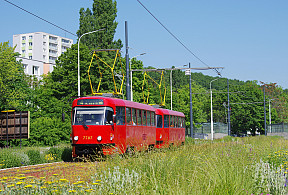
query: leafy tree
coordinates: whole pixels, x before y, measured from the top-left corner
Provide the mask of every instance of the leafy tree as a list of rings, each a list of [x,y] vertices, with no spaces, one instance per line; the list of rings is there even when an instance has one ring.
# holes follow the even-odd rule
[[[120,49],[122,46],[121,40],[113,41],[116,30],[118,24],[115,20],[117,16],[117,5],[116,1],[110,0],[94,0],[92,11],[88,8],[86,10],[83,8],[80,9],[80,17],[79,22],[80,24],[79,29],[77,32],[78,38],[85,33],[101,29],[106,29],[89,35],[85,36],[80,40],[91,49],[101,48],[102,49],[116,49],[116,48]]]
[[[14,48],[10,47],[9,42],[0,43],[0,67],[1,71],[0,72],[0,94],[1,92],[0,101],[0,109],[3,110],[12,108],[18,110],[27,110],[27,102],[31,96],[31,90],[29,86],[29,78],[25,74],[22,65],[19,61],[15,61],[18,54],[14,52]]]

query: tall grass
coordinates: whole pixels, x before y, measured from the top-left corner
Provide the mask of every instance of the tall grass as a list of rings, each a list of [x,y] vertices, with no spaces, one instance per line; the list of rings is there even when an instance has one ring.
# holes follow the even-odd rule
[[[114,155],[108,156],[103,162],[86,162],[82,165],[94,167],[88,170],[71,170],[71,174],[75,175],[80,178],[78,182],[71,181],[63,176],[55,176],[51,179],[47,178],[42,182],[41,187],[37,186],[40,182],[36,179],[32,182],[25,183],[25,185],[31,185],[34,190],[38,189],[36,194],[54,194],[56,189],[58,194],[84,194],[179,194],[220,194],[243,194],[247,195],[256,194],[287,194],[288,192],[286,187],[287,183],[286,178],[288,167],[288,141],[278,137],[272,137],[258,136],[260,137],[239,138],[227,137],[220,140],[211,141],[186,139],[186,143],[184,146],[168,149],[137,153],[131,157],[127,157],[120,155]],[[13,187],[13,181],[10,181],[9,185],[2,189],[4,194],[9,194],[9,190],[17,188],[16,182]],[[81,180],[81,175],[89,175],[89,179]],[[28,187],[27,186],[18,190],[26,192]],[[1,182],[5,184],[6,180],[2,178]]]
[[[265,159],[272,151],[276,151],[284,148],[288,148],[288,142],[282,139],[260,136],[262,137],[244,138],[227,138],[213,142],[209,141],[193,140],[187,139],[186,145],[169,150],[156,151],[149,153],[140,153],[131,158],[123,159],[119,156],[114,156],[107,160],[104,167],[97,171],[97,175],[105,174],[107,168],[119,167],[117,169],[123,171],[127,169],[138,173],[141,178],[138,183],[135,189],[126,191],[125,193],[140,194],[250,194],[254,192],[269,193],[269,190],[262,186],[255,185],[255,166],[261,159]],[[117,189],[111,187],[110,191],[117,193]]]

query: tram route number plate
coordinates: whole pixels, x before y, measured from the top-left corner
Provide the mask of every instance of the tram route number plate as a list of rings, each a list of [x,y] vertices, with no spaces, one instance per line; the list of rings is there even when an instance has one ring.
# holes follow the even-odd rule
[[[77,105],[104,105],[104,103],[103,99],[82,99],[77,101]]]

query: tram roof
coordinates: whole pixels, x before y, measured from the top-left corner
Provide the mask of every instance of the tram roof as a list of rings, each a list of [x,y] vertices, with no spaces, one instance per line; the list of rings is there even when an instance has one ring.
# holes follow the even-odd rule
[[[74,100],[72,104],[73,108],[75,106],[80,106],[78,105],[77,104],[78,100],[87,99],[103,99],[104,101],[104,106],[110,105],[113,106],[122,106],[134,108],[147,110],[151,111],[155,111],[156,109],[149,105],[144,104],[136,102],[134,102],[126,100],[115,98],[106,97],[94,96],[90,96],[86,97],[81,97]],[[80,105],[83,106],[96,106],[94,105]]]
[[[156,114],[172,115],[174,116],[185,117],[185,115],[181,112],[176,111],[172,110],[165,109],[161,108],[157,108],[159,109],[156,109]]]

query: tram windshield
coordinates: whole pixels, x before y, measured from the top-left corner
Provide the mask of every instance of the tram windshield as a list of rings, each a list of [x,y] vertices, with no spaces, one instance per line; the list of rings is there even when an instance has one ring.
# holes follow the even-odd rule
[[[110,107],[75,107],[73,110],[73,125],[111,125],[113,122],[113,116],[114,112],[112,108]]]

